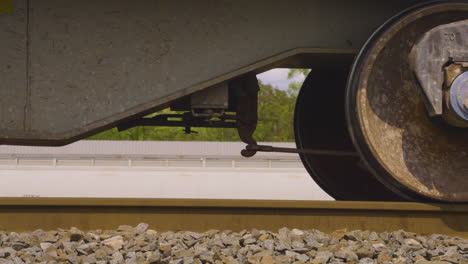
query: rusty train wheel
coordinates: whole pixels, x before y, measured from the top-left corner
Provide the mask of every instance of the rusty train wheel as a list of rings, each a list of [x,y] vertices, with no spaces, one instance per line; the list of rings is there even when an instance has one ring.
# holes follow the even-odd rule
[[[426,200],[448,202],[468,202],[468,129],[454,128],[429,116],[420,88],[409,63],[409,56],[412,48],[425,33],[438,26],[468,19],[468,2],[443,1],[424,4],[405,11],[390,20],[373,34],[356,59],[348,81],[346,100],[346,119],[353,142],[370,171],[381,183],[404,199],[411,200]],[[435,49],[442,49],[445,47],[435,47]]]
[[[297,148],[302,149],[314,149],[348,151],[355,151],[353,144],[347,132],[345,117],[344,99],[346,83],[349,71],[349,66],[344,69],[340,69],[323,71],[313,70],[307,77],[299,93],[296,105],[294,119],[294,126]],[[321,188],[337,200],[357,200],[390,201],[401,200],[395,194],[374,178],[372,174],[366,169],[358,157],[342,156],[321,156],[306,154],[300,154],[301,159],[308,172]]]

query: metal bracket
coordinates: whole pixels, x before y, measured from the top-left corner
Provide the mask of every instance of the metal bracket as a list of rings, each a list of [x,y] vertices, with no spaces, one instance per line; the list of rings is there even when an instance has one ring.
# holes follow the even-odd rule
[[[193,116],[203,116],[207,117],[222,116],[228,108],[229,99],[228,86],[228,82],[223,82],[195,93],[190,96],[190,103]]]
[[[253,136],[257,126],[258,118],[258,93],[260,89],[255,73],[250,73],[246,75],[231,81],[229,85],[236,92],[237,106],[236,112],[237,114],[237,128],[239,136],[244,143],[251,145],[257,145],[257,143]],[[257,151],[251,150],[245,150],[247,149],[241,151],[241,155],[245,157],[251,157],[255,155]]]
[[[443,115],[443,97],[444,75],[444,67],[450,63],[457,61],[465,61],[468,56],[468,49],[466,46],[468,42],[468,20],[465,20],[439,26],[432,29],[423,35],[421,39],[412,49],[410,56],[410,63],[418,81],[421,87],[426,100],[426,106],[431,116]]]

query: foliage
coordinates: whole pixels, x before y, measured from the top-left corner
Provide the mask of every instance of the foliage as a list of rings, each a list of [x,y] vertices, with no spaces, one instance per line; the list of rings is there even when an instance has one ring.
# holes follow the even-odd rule
[[[310,72],[312,70],[308,69],[290,69],[288,73],[288,79],[291,80],[299,76],[307,76]],[[298,97],[297,96],[302,85],[302,82],[300,81],[294,81],[289,84],[288,94],[289,93],[290,96]]]
[[[294,136],[292,124],[295,102],[301,83],[296,81],[290,84],[288,91],[280,90],[270,85],[264,84],[259,81],[260,88],[259,97],[259,122],[254,137],[258,142],[289,142],[294,141]],[[193,128],[193,130],[199,133],[189,134],[185,134],[184,129],[176,127],[136,127],[119,133],[116,128],[111,129],[88,138],[92,140],[145,140],[152,141],[156,140],[175,141],[240,141],[236,129],[218,128]],[[301,74],[307,74],[309,70],[299,69],[291,69],[288,75],[288,79],[292,79]],[[171,113],[167,108],[159,113]]]
[[[280,90],[270,85],[265,85],[261,83],[260,84],[261,89],[259,95],[259,107],[258,111],[259,115],[259,120],[256,132],[255,132],[254,137],[257,141],[264,142],[289,142],[294,141],[294,136],[292,124],[296,97],[291,95],[286,91]]]

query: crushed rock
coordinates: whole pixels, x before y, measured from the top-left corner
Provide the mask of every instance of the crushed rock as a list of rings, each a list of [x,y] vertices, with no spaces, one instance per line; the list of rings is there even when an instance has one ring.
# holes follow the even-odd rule
[[[123,224],[114,230],[96,230],[89,232],[84,232],[74,227],[68,230],[60,229],[52,231],[37,230],[31,233],[0,232],[0,264],[57,263],[106,263],[117,264],[121,263],[202,264],[208,263],[219,264],[239,264],[243,263],[260,264],[310,264],[338,264],[342,263],[359,264],[413,263],[424,264],[429,263],[452,264],[457,263],[468,264],[468,240],[456,237],[450,237],[443,235],[419,236],[413,233],[401,231],[377,233],[368,231],[355,230],[351,231],[339,230],[331,234],[326,234],[317,230],[305,230],[282,228],[276,233],[263,230],[244,230],[239,232],[212,230],[201,233],[185,231],[160,233],[150,228],[148,224],[142,223],[135,227]]]

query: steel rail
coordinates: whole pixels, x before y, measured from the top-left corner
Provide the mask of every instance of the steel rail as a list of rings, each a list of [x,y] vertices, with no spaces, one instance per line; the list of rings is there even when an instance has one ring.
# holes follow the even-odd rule
[[[178,230],[205,231],[211,229],[225,230],[260,229],[276,231],[282,227],[305,229],[316,229],[326,232],[331,232],[339,229],[385,231],[403,230],[420,234],[431,234],[435,233],[468,238],[468,204],[455,205],[384,202],[346,202],[324,201],[284,201],[262,200],[210,200],[188,199],[149,199],[39,198],[0,198],[0,230],[20,232],[32,231],[38,229],[49,230],[74,226],[83,230],[106,229],[113,229],[122,224],[135,225],[141,222],[149,223],[151,228],[159,231]]]

